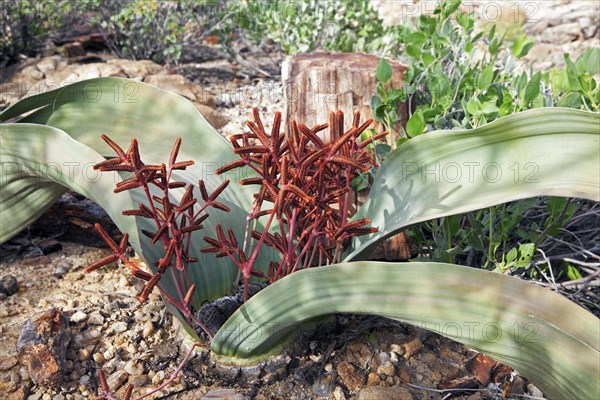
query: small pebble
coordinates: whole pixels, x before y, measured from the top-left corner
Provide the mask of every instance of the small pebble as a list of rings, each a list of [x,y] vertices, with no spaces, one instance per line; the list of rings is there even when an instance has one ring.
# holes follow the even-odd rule
[[[111,326],[111,328],[113,331],[121,333],[126,331],[127,329],[127,323],[123,321],[118,321]]]
[[[96,339],[101,336],[101,332],[100,331],[96,329],[93,329],[88,331],[84,334],[86,338],[91,339]]]
[[[333,367],[331,363],[329,363],[324,366],[324,370],[329,373],[330,372],[333,370]]]
[[[91,380],[90,376],[86,374],[86,375],[81,376],[81,377],[79,380],[80,385],[86,386],[90,385]]]
[[[78,359],[81,361],[85,361],[89,359],[91,355],[89,350],[85,348],[78,353]]]
[[[59,263],[56,267],[53,272],[53,275],[58,278],[61,278],[70,271],[68,267],[65,263]]]
[[[377,369],[377,373],[380,374],[388,376],[394,376],[395,374],[395,369],[393,364],[388,360],[382,363]]]
[[[164,381],[165,377],[165,372],[163,371],[159,371],[155,373],[155,374],[152,378],[152,384],[154,385],[158,385]]]
[[[6,371],[10,369],[16,365],[17,363],[17,358],[13,356],[7,355],[4,355],[0,356],[0,371]]]
[[[124,367],[124,371],[128,373],[129,375],[136,376],[142,375],[144,371],[144,369],[143,365],[132,360],[131,360],[126,363]]]
[[[95,311],[91,313],[90,313],[88,317],[88,323],[94,325],[102,325],[104,322],[104,317],[99,312]]]
[[[88,315],[84,312],[82,311],[78,311],[72,315],[70,319],[71,321],[76,323],[81,322],[87,319],[88,317]]]
[[[146,338],[150,336],[154,333],[155,330],[154,325],[151,321],[146,321],[144,324],[142,334],[143,337]]]
[[[103,364],[105,362],[105,358],[103,354],[99,352],[97,352],[93,354],[93,358],[95,362],[99,364]]]

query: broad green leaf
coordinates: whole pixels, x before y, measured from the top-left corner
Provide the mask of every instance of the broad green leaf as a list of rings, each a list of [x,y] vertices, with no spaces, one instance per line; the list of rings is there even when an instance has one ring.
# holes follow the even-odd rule
[[[387,82],[391,79],[392,75],[392,69],[389,63],[383,58],[379,61],[378,67],[377,65],[376,76],[378,81],[383,83]]]
[[[211,349],[229,361],[241,363],[254,357],[258,359],[278,350],[276,346],[296,332],[300,323],[319,316],[337,313],[369,313],[400,320],[438,333],[467,345],[515,368],[551,398],[564,399],[598,398],[600,394],[600,366],[599,362],[600,324],[595,316],[558,294],[517,278],[481,270],[449,264],[429,263],[395,263],[356,262],[300,271],[271,285],[256,295],[236,312],[217,333],[211,344]]]
[[[525,92],[524,99],[527,103],[531,102],[537,97],[540,92],[541,74],[542,73],[538,72],[533,75],[531,79],[527,84],[525,88]]]
[[[577,59],[575,63],[577,68],[577,71],[581,74],[586,73],[593,76],[600,73],[600,48],[596,47],[597,48],[591,48],[582,53]]]
[[[468,212],[519,199],[545,195],[550,196],[579,197],[600,201],[600,153],[598,149],[600,145],[600,114],[563,108],[542,108],[507,116],[474,130],[430,132],[413,139],[389,154],[376,175],[368,197],[354,218],[370,218],[371,225],[379,229],[378,233],[354,238],[347,254],[346,261],[369,256],[372,245],[410,225],[440,217]]]
[[[515,40],[511,48],[512,53],[515,57],[520,58],[524,57],[530,51],[533,46],[535,42],[531,39],[530,39],[524,34],[520,34]]]
[[[482,70],[480,75],[479,76],[479,84],[478,86],[480,90],[486,90],[492,82],[493,81],[494,69],[494,64],[490,63]]]
[[[423,115],[421,111],[416,111],[409,119],[407,122],[406,127],[407,134],[411,137],[415,137],[422,134],[425,126],[425,123]]]
[[[569,54],[564,53],[564,58],[566,65],[566,70],[567,76],[569,83],[571,91],[577,91],[582,89],[580,80],[576,65],[570,58]]]

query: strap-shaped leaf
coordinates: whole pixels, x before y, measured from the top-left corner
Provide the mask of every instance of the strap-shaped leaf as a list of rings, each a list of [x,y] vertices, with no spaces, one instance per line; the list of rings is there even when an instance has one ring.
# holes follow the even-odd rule
[[[480,209],[518,199],[544,195],[578,197],[600,201],[600,114],[563,108],[542,108],[507,116],[477,129],[466,131],[441,131],[428,133],[410,140],[389,155],[378,171],[368,197],[355,218],[370,218],[372,225],[379,228],[378,233],[354,238],[345,260],[361,259],[368,256],[373,246],[383,239],[410,225],[436,218]]]
[[[381,315],[410,323],[434,331],[465,344],[515,368],[553,399],[596,399],[600,397],[600,320],[559,294],[514,277],[456,265],[435,263],[399,263],[353,262],[333,266],[299,271],[273,284],[256,295],[236,312],[217,333],[211,345],[214,352],[233,362],[268,354],[284,338],[293,333],[298,324],[318,316],[336,313],[365,313]]]
[[[184,172],[175,174],[176,179],[197,185],[198,179],[203,179],[209,191],[214,190],[225,178],[234,181],[218,199],[232,210],[230,214],[210,208],[211,217],[204,222],[204,230],[194,234],[196,245],[192,247],[190,255],[201,261],[190,270],[192,280],[198,285],[194,299],[196,305],[207,299],[213,299],[229,292],[238,270],[227,258],[217,259],[210,255],[199,253],[203,245],[200,238],[205,235],[213,235],[217,223],[232,227],[239,238],[243,237],[246,216],[252,202],[252,189],[234,183],[245,177],[243,172],[232,172],[221,177],[215,174],[216,169],[237,158],[228,142],[212,128],[188,100],[176,94],[139,82],[121,78],[97,78],[76,83],[48,92],[23,99],[0,114],[0,121],[17,117],[31,111],[35,111],[19,121],[53,126],[64,131],[76,140],[105,156],[114,156],[113,152],[99,137],[104,133],[126,150],[133,136],[138,139],[142,157],[146,163],[160,163],[166,161],[177,137],[183,138],[178,160],[193,160],[197,163]],[[129,230],[131,243],[151,266],[164,254],[161,246],[151,246],[145,236],[136,234]],[[50,198],[44,206],[31,203],[29,223],[42,213],[51,203]],[[114,196],[111,188],[104,191],[105,199],[93,198],[99,203],[112,203]],[[121,209],[104,207],[110,217],[116,221],[120,218]],[[138,228],[154,230],[155,226],[143,226],[147,222],[138,217]],[[145,201],[143,194],[133,191],[132,195],[135,202]],[[268,266],[268,255],[262,253],[260,265]],[[14,230],[4,236],[4,241],[16,232]],[[183,194],[174,191],[175,198]],[[36,138],[22,138],[32,142]],[[134,221],[134,217],[127,217],[130,221]]]
[[[7,240],[37,218],[59,198],[67,189],[71,189],[93,200],[109,213],[119,229],[129,231],[134,235],[134,241],[137,233],[135,219],[120,215],[121,210],[134,207],[129,194],[119,195],[112,195],[116,176],[112,174],[101,175],[91,167],[104,159],[100,154],[73,139],[67,134],[59,129],[43,125],[29,124],[0,124],[0,158],[2,162],[0,173],[0,242]]]

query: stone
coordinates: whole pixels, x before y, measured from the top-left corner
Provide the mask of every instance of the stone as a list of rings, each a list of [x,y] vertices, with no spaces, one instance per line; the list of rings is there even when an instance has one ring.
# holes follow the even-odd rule
[[[164,70],[162,66],[151,61],[147,60],[134,61],[122,59],[115,59],[107,61],[107,64],[117,65],[129,78],[142,78],[148,75],[152,75],[157,74]]]
[[[328,398],[332,394],[333,390],[333,381],[331,376],[325,376],[324,378],[316,382],[312,385],[311,389],[314,395],[318,397],[324,398]]]
[[[341,387],[340,386],[336,386],[333,392],[333,396],[334,400],[346,400],[346,396],[345,396],[343,391]]]
[[[58,264],[53,271],[53,275],[58,278],[62,278],[63,276],[69,272],[69,268],[67,264],[63,262],[62,262]]]
[[[154,325],[150,320],[149,320],[144,323],[142,331],[142,336],[145,338],[147,338],[153,334],[155,330]]]
[[[19,289],[17,281],[15,276],[11,275],[4,275],[0,280],[0,293],[4,294],[7,296],[13,295],[13,294],[17,293]]]
[[[530,395],[535,398],[543,398],[544,396],[542,392],[534,385],[530,383],[530,384],[527,385],[527,390]]]
[[[90,351],[86,348],[83,348],[78,354],[78,359],[83,362],[89,360],[91,355]]]
[[[16,365],[18,361],[16,357],[9,355],[1,355],[0,358],[0,371],[5,371],[9,370]]]
[[[77,69],[77,73],[79,77],[78,81],[96,78],[100,77],[100,70],[97,63],[93,63],[95,64],[89,64],[79,65]]]
[[[72,315],[70,319],[73,322],[78,323],[84,321],[88,318],[88,316],[85,312],[81,311],[78,311]]]
[[[66,356],[67,347],[71,339],[71,333],[68,328],[68,322],[61,312],[54,308],[44,312],[36,314],[26,321],[17,342],[17,351],[20,364],[26,367],[33,382],[37,384],[42,385],[59,382],[62,377]]]
[[[355,392],[359,390],[362,386],[364,381],[364,371],[357,367],[355,365],[345,361],[341,361],[337,366],[337,373],[341,380],[348,389]]]
[[[423,347],[423,342],[422,344],[421,340],[417,337],[412,340],[402,345],[403,351],[402,353],[405,359],[409,359],[414,355],[418,353]]]
[[[371,387],[364,388],[359,391],[356,397],[356,400],[414,400],[414,396],[412,394],[408,389],[401,387],[391,387],[373,386]]]
[[[158,74],[154,75],[146,76],[143,81],[148,84],[176,93],[192,101],[196,101],[196,97],[190,86],[192,86],[191,82],[187,81],[182,75],[165,75]]]
[[[52,57],[47,57],[45,58],[44,58],[36,64],[36,66],[40,71],[46,75],[56,70],[56,69],[58,62],[56,58]]]
[[[200,397],[200,400],[221,400],[225,399],[232,400],[244,400],[244,397],[233,389],[213,389],[204,395]]]
[[[491,374],[492,370],[496,363],[492,358],[480,353],[477,356],[469,360],[465,363],[465,367],[467,371],[471,374],[478,380],[481,385],[487,386],[491,379]]]
[[[582,34],[580,25],[576,22],[571,22],[573,23],[561,24],[547,29],[541,34],[541,39],[546,42],[551,42],[560,45],[575,41],[582,38]]]
[[[100,312],[96,311],[89,313],[88,320],[88,324],[95,325],[102,325],[104,322],[104,317]]]
[[[385,362],[390,360],[390,356],[388,353],[384,352],[380,352],[376,354],[375,354],[373,358],[373,362],[375,363],[375,366],[379,366],[383,364]]]
[[[395,370],[394,366],[391,362],[391,361],[387,360],[382,363],[377,369],[377,373],[380,374],[388,376],[394,376],[395,374]]]
[[[367,382],[366,386],[369,387],[374,386],[378,386],[381,380],[378,374],[373,372],[370,372],[367,378]]]
[[[116,391],[126,382],[128,378],[128,374],[126,371],[118,369],[118,370],[113,373],[108,377],[107,378],[107,382],[112,391]]]
[[[364,343],[360,342],[351,342],[346,348],[344,352],[343,358],[347,361],[366,369],[368,363],[371,358],[372,352],[369,346]]]
[[[104,63],[100,63],[99,62],[98,67],[100,74],[101,77],[127,77],[127,75],[123,71],[120,66],[114,64]]]
[[[101,365],[105,362],[105,358],[103,354],[104,353],[97,352],[93,354],[93,358],[96,363],[100,365]]]
[[[123,321],[119,321],[112,324],[111,329],[112,331],[121,333],[127,331],[127,323]]]
[[[144,365],[141,363],[137,362],[133,360],[128,360],[123,368],[129,375],[136,376],[142,375],[144,372]]]
[[[228,121],[217,111],[203,104],[194,103],[194,106],[213,128],[218,129],[222,128],[223,126],[227,125]]]
[[[78,42],[71,42],[73,43],[68,43],[64,45],[63,45],[62,49],[65,56],[70,58],[75,57],[77,57],[85,55],[85,50],[82,44]]]

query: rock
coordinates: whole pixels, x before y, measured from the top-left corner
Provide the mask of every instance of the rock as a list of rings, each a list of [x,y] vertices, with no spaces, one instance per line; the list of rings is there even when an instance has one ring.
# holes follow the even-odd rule
[[[213,389],[204,395],[200,397],[200,400],[221,400],[225,399],[232,400],[244,400],[244,397],[233,389]]]
[[[69,268],[67,264],[62,262],[61,261],[56,267],[53,272],[53,275],[58,278],[62,278],[63,276],[69,272]]]
[[[118,370],[113,373],[107,378],[107,382],[111,390],[115,392],[127,381],[128,377],[128,373],[123,370]]]
[[[154,325],[150,320],[149,320],[145,322],[142,331],[142,336],[145,338],[147,338],[153,334],[155,330]]]
[[[487,386],[491,379],[491,373],[493,368],[496,363],[493,359],[480,353],[477,356],[469,360],[465,363],[465,367],[467,371],[471,374],[478,380],[481,385]]]
[[[42,252],[45,255],[58,251],[62,250],[63,247],[61,243],[53,239],[47,239],[37,244],[37,246]]]
[[[93,354],[93,358],[96,363],[100,365],[101,365],[105,362],[105,358],[103,354],[104,353],[97,352]]]
[[[104,322],[104,318],[100,312],[97,311],[91,312],[88,317],[88,324],[97,325],[102,325]]]
[[[381,380],[378,374],[373,372],[372,372],[370,373],[369,373],[366,386],[369,387],[374,386],[378,386]]]
[[[246,380],[250,384],[258,382],[263,369],[261,365],[257,365],[255,366],[249,367],[245,367],[241,368],[241,373],[242,375]]]
[[[355,365],[345,361],[341,361],[337,366],[337,373],[341,380],[348,389],[355,392],[359,390],[362,386],[364,381],[364,371],[357,367]]]
[[[332,394],[333,390],[333,381],[331,376],[325,376],[324,378],[316,382],[312,385],[311,389],[314,395],[318,396],[323,398],[328,397]]]
[[[90,351],[86,348],[83,348],[78,354],[78,359],[83,362],[89,360],[91,355]]]
[[[542,392],[534,385],[530,383],[530,384],[527,385],[527,390],[530,395],[535,398],[543,398],[544,396]]]
[[[131,360],[126,363],[124,367],[124,371],[128,373],[129,375],[136,376],[142,375],[144,371],[144,367],[142,363],[135,362],[134,360]]]
[[[356,400],[414,400],[414,396],[412,394],[409,390],[402,387],[390,387],[374,386],[361,389],[356,396]]]
[[[228,122],[218,111],[211,108],[207,106],[202,104],[194,103],[194,106],[213,128],[219,129],[226,125]]]
[[[117,65],[129,78],[142,78],[148,75],[152,75],[157,74],[165,69],[161,66],[151,61],[147,60],[134,61],[122,59],[115,59],[107,61],[107,64]]]
[[[148,84],[158,87],[165,90],[171,91],[180,95],[192,101],[196,101],[196,97],[190,87],[194,84],[192,84],[186,80],[183,76],[179,75],[165,75],[158,74],[154,75],[146,76],[143,81]]]
[[[87,319],[88,317],[88,315],[84,312],[82,311],[78,311],[72,315],[70,319],[71,321],[76,323],[81,322]]]
[[[128,77],[118,65],[106,63],[99,63],[98,67],[100,74],[101,77]]]
[[[373,362],[375,363],[375,366],[379,366],[385,362],[390,360],[390,355],[386,352],[380,352],[376,354],[375,354],[373,358]]]
[[[77,57],[85,55],[85,50],[82,44],[78,42],[71,42],[73,43],[68,43],[64,45],[63,45],[62,49],[65,56],[70,58],[75,57]]]
[[[0,358],[0,371],[5,371],[9,370],[17,364],[17,358],[13,356],[7,355],[1,355]]]
[[[561,45],[567,43],[575,41],[582,38],[582,34],[580,25],[576,21],[571,23],[558,25],[547,29],[541,34],[541,39],[546,42],[550,42]]]
[[[336,386],[333,392],[333,396],[334,400],[346,400],[346,398],[342,389],[340,386]]]
[[[19,287],[15,276],[11,275],[4,275],[0,280],[0,293],[4,294],[8,296],[12,295],[18,292]]]
[[[394,376],[395,374],[395,369],[393,364],[388,360],[389,361],[384,361],[377,369],[377,373],[380,374],[388,376]]]
[[[123,321],[119,321],[112,324],[111,329],[112,331],[121,333],[127,331],[127,323]]]
[[[366,368],[368,363],[371,358],[372,352],[368,345],[364,343],[360,342],[352,342],[347,346],[343,356],[344,359],[349,362],[359,366],[362,368]]]
[[[418,353],[423,347],[423,342],[422,344],[421,340],[417,337],[412,340],[402,345],[403,352],[402,353],[405,359],[409,359],[414,355]]]
[[[72,334],[68,329],[68,321],[57,309],[51,309],[35,315],[26,321],[17,342],[17,350],[19,362],[28,369],[29,375],[34,383],[41,385],[60,381],[66,358],[66,351]]]
[[[55,57],[47,57],[45,58],[44,58],[36,64],[36,66],[40,71],[46,75],[56,70],[57,65],[58,63]]]

